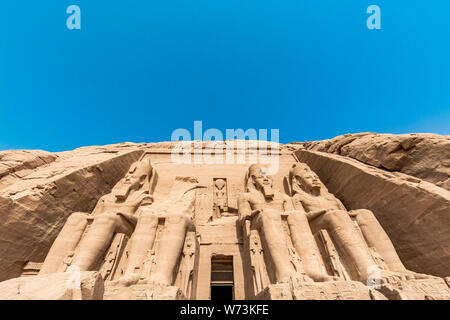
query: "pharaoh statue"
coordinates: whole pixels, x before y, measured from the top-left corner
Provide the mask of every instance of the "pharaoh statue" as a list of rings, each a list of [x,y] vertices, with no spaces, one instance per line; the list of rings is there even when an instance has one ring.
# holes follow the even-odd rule
[[[321,261],[320,254],[303,211],[295,211],[291,197],[274,189],[271,178],[263,173],[261,167],[253,164],[249,169],[246,178],[246,186],[247,192],[242,194],[238,200],[238,208],[240,224],[244,226],[250,221],[250,229],[258,231],[264,245],[273,263],[276,282],[287,282],[291,278],[301,279],[305,281],[326,281],[335,279],[327,274]],[[294,264],[291,252],[287,243],[281,218],[282,214],[287,215],[288,223],[291,232],[293,244],[302,261],[300,269],[298,261]]]
[[[371,211],[363,209],[347,211],[342,202],[329,192],[314,172],[306,164],[300,163],[293,166],[289,174],[289,182],[293,199],[294,208],[307,216],[311,229],[314,233],[322,229],[326,229],[346,259],[354,269],[357,279],[365,284],[375,280],[373,273],[375,267],[379,281],[386,282],[413,279],[423,279],[431,276],[415,273],[406,269],[398,256],[394,247],[388,236]],[[377,268],[377,257],[382,259],[388,270],[381,270]],[[352,218],[356,221],[362,233],[356,228]],[[376,254],[371,253],[371,248],[375,250]]]
[[[126,175],[115,185],[110,193],[101,197],[91,214],[78,212],[71,214],[53,244],[40,270],[40,274],[45,274],[65,271],[69,264],[77,267],[82,271],[92,270],[108,249],[115,234],[122,233],[130,237],[134,230],[137,219],[135,214],[139,207],[149,205],[154,201],[150,191],[150,180],[152,176],[152,167],[149,159],[144,155],[140,160],[132,164]],[[90,221],[93,222],[86,233],[86,230]]]
[[[136,214],[138,218],[135,230],[130,240],[129,254],[124,274],[115,284],[127,286],[137,283],[156,283],[162,285],[168,286],[172,285],[176,267],[183,250],[187,232],[194,229],[193,217],[196,189],[201,188],[198,184],[197,179],[192,177],[176,177],[168,196],[161,199],[155,199],[154,203],[150,205],[142,206]],[[143,266],[149,252],[156,254],[155,265],[151,269],[150,274],[143,274]],[[156,240],[160,222],[161,220],[164,226],[158,242],[158,246],[156,249]]]

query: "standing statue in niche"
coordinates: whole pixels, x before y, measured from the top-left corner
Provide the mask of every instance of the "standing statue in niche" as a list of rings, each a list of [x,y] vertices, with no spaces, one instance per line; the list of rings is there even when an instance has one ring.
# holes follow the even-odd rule
[[[192,232],[186,236],[184,248],[182,253],[183,257],[183,265],[181,269],[181,275],[180,288],[184,294],[186,298],[189,298],[191,294],[192,285],[194,273],[194,269],[196,248],[196,235]]]
[[[375,280],[372,273],[377,264],[374,257],[368,247],[374,248],[389,270],[378,270],[380,282],[387,282],[400,280],[429,278],[431,276],[415,273],[406,269],[400,260],[391,241],[371,211],[364,209],[348,211],[341,202],[333,194],[329,193],[316,174],[304,163],[294,165],[289,174],[289,179],[295,208],[305,213],[313,232],[324,229],[329,232],[333,240],[341,250],[346,258],[354,268],[354,272],[357,276],[359,281],[366,283],[371,280]],[[355,227],[351,217],[354,217],[362,232],[363,238]]]
[[[260,291],[264,289],[267,284],[264,280],[264,273],[263,266],[264,262],[263,255],[263,250],[259,238],[255,233],[251,233],[249,240],[250,257],[252,273],[253,273],[253,278],[254,290],[255,294],[259,293]]]
[[[135,214],[139,207],[149,205],[154,201],[150,191],[150,179],[152,175],[152,167],[149,159],[144,157],[132,164],[125,177],[116,184],[110,193],[101,197],[91,214],[78,212],[71,214],[52,246],[41,268],[40,274],[54,273],[58,271],[68,254],[73,252],[71,259],[71,265],[77,266],[82,271],[92,270],[103,256],[109,247],[115,234],[122,233],[130,237],[134,230],[137,219]],[[93,220],[88,232],[84,235],[89,220]]]

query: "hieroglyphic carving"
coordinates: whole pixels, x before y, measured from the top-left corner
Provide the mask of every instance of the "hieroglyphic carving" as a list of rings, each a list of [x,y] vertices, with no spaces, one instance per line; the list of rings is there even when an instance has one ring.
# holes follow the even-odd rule
[[[208,193],[208,189],[206,188],[200,188],[196,190],[196,197],[194,209],[194,218],[197,223],[205,223],[210,220],[212,216],[211,212],[213,207],[212,201]]]
[[[372,298],[369,289],[359,282],[353,281],[334,281],[317,283],[311,283],[299,281],[296,279],[291,279],[290,285],[292,292],[293,300],[371,300]]]
[[[390,283],[386,283],[381,286],[380,291],[382,293],[391,300],[450,300],[450,291],[444,279],[435,277],[431,279],[416,279],[393,281]]]

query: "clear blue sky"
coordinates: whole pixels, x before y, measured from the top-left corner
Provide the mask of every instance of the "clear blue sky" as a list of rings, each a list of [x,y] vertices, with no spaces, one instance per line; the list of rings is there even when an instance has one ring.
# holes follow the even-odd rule
[[[60,151],[87,145],[99,145],[126,141],[141,142],[168,141],[175,128],[193,129],[193,120],[202,120],[204,128],[280,129],[280,142],[326,139],[340,134],[367,131],[388,133],[431,132],[450,135],[450,1],[396,0],[385,1],[339,0],[160,0],[156,1],[46,0],[5,0],[0,3],[0,150],[21,148]],[[68,30],[66,26],[66,9],[71,3],[81,6],[82,30]],[[366,8],[372,4],[380,5],[382,12],[382,30],[368,30]]]

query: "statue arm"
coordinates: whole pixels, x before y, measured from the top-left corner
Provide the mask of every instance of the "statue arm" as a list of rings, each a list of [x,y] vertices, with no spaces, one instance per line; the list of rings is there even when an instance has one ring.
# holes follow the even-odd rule
[[[109,195],[105,195],[101,197],[100,198],[97,203],[92,212],[93,215],[97,213],[101,213],[105,211],[105,204],[104,206],[105,198]]]
[[[307,213],[307,217],[308,221],[311,221],[318,217],[318,216],[322,215],[328,211],[328,209],[319,209],[321,210],[317,210],[310,212]]]
[[[321,215],[327,212],[327,209],[321,209],[307,212],[303,205],[303,203],[302,199],[300,195],[297,195],[298,199],[297,204],[302,207],[302,211],[306,214],[308,221],[311,221]]]
[[[290,211],[294,211],[295,210],[291,197],[287,196],[288,195],[283,195],[284,200],[283,205],[285,213],[286,212]]]
[[[252,212],[252,210],[247,195],[243,194],[239,196],[238,201],[238,208],[239,220],[241,224],[244,224],[246,220],[251,218]]]

